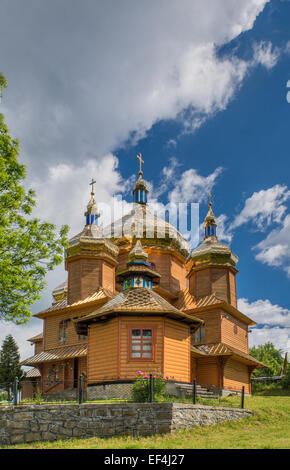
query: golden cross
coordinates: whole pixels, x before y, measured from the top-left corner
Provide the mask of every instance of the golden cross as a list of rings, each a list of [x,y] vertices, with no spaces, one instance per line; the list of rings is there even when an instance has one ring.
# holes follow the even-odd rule
[[[92,180],[90,184],[92,187],[92,191],[90,192],[94,193],[94,185],[96,182],[92,177]]]
[[[142,158],[142,154],[140,153],[141,154],[137,155],[138,160],[139,158],[140,166],[140,172],[142,172],[142,163],[144,163],[144,160]]]
[[[209,204],[212,204],[211,198],[212,196],[210,191],[208,192],[209,198]]]

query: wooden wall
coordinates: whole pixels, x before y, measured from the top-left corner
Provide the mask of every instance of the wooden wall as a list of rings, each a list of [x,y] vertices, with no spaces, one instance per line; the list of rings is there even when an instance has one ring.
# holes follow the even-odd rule
[[[210,267],[202,269],[192,271],[189,278],[189,290],[191,294],[197,298],[199,298],[214,294],[220,299],[225,301],[231,304],[235,307],[237,307],[236,285],[235,274],[225,267]]]
[[[101,259],[87,258],[86,257],[73,260],[68,260],[68,305],[78,300],[82,300],[96,292],[99,287],[105,287],[112,291],[114,290],[115,282],[115,268],[107,262]]]
[[[248,327],[237,319],[226,312],[222,312],[221,329],[221,342],[233,347],[247,354],[249,350],[248,345]]]
[[[68,346],[78,344],[86,344],[86,340],[79,341],[78,336],[75,329],[72,319],[84,314],[79,312],[73,311],[60,313],[54,314],[56,315],[49,316],[44,319],[44,350],[52,349],[57,347]],[[71,319],[68,323],[68,342],[64,344],[59,344],[59,323],[63,320],[67,319]],[[96,309],[96,307],[91,307],[90,310],[86,309],[86,313]]]
[[[88,383],[94,383],[95,381],[106,380],[116,380],[118,376],[118,319],[116,318],[103,323],[92,324],[89,328],[88,342],[87,373]]]
[[[197,383],[201,385],[209,385],[207,386],[213,385],[219,387],[220,381],[217,360],[214,356],[213,358],[199,358],[197,362]]]
[[[191,368],[190,337],[190,333],[188,325],[165,319],[164,357],[164,375],[174,379],[178,381],[187,383],[191,381]]]
[[[247,365],[230,358],[227,362],[224,369],[224,388],[228,390],[238,391],[241,392],[243,386],[245,386],[245,393],[250,393],[250,382],[249,369]]]
[[[214,310],[194,313],[194,315],[201,319],[205,321],[204,327],[205,325],[205,342],[203,343],[212,344],[221,342],[221,311],[217,309],[218,310]]]
[[[236,309],[237,307],[237,302],[236,283],[236,276],[233,272],[229,271],[229,278],[230,296],[230,302]]]

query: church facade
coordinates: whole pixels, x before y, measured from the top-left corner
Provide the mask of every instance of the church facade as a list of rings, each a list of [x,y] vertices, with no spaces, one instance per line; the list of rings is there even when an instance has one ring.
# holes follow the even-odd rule
[[[108,384],[132,383],[136,378],[137,371],[162,375],[175,384],[190,384],[195,377],[198,385],[216,390],[221,393],[240,392],[244,385],[246,393],[251,393],[250,379],[254,368],[265,366],[249,355],[248,340],[249,327],[256,323],[237,309],[236,275],[238,258],[228,246],[218,240],[216,232],[216,221],[210,200],[204,223],[204,238],[201,244],[190,253],[186,241],[172,225],[151,213],[148,206],[148,191],[144,180],[140,162],[139,176],[133,191],[133,208],[130,213],[103,230],[98,225],[99,215],[92,184],[91,198],[86,211],[84,229],[70,240],[65,256],[65,268],[68,274],[67,281],[54,289],[52,305],[34,316],[43,320],[43,332],[29,340],[35,347],[34,355],[21,363],[34,368],[28,372],[29,385],[23,388],[24,396],[32,396],[36,389],[31,384],[39,385],[43,394],[52,394],[63,390],[76,388],[81,374],[85,377],[87,387]],[[158,226],[161,222],[164,232],[163,237],[158,236]],[[121,235],[114,237],[116,227]]]

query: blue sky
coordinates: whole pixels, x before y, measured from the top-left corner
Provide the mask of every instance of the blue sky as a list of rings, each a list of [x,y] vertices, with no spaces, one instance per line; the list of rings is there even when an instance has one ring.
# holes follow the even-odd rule
[[[290,351],[290,308],[289,293],[290,271],[290,219],[289,142],[290,106],[286,98],[290,76],[290,1],[225,0],[222,10],[219,2],[211,0],[190,2],[149,2],[146,9],[127,0],[117,7],[111,2],[88,2],[83,9],[73,0],[69,10],[63,1],[51,2],[28,0],[24,9],[19,0],[1,0],[0,39],[7,39],[7,46],[0,53],[0,70],[8,77],[9,87],[0,105],[13,135],[20,139],[22,159],[28,166],[28,185],[37,190],[38,204],[36,214],[58,224],[69,223],[72,235],[82,228],[84,208],[89,195],[88,184],[92,176],[97,180],[96,193],[98,200],[108,202],[118,193],[129,202],[138,165],[136,155],[140,151],[144,158],[144,176],[151,188],[151,196],[164,204],[174,200],[200,203],[201,222],[207,211],[207,191],[212,191],[214,212],[219,221],[219,235],[239,257],[237,285],[240,309],[259,323],[250,336],[251,345],[271,341],[284,351]],[[25,328],[2,324],[0,338],[11,331],[18,340],[23,356],[30,353],[23,339],[38,333],[42,323],[34,319]],[[34,313],[51,303],[51,290],[67,276],[61,267],[48,276],[48,288],[42,300],[32,308]],[[16,33],[12,38],[10,28],[13,22]]]

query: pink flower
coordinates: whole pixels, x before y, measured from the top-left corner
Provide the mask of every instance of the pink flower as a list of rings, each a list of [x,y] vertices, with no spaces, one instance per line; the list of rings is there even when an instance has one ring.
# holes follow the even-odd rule
[[[146,375],[144,375],[143,378],[146,379],[149,377]]]
[[[156,376],[153,376],[154,379],[156,379]]]
[[[143,372],[141,371],[136,372],[140,375],[143,375]]]
[[[169,378],[169,376],[166,376],[167,381]]]
[[[144,388],[144,385],[142,385],[141,388]]]

